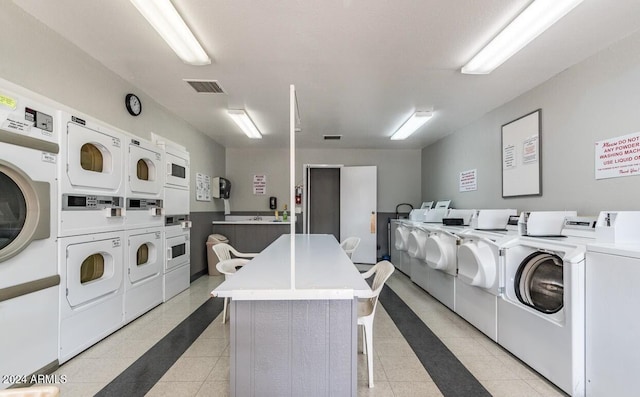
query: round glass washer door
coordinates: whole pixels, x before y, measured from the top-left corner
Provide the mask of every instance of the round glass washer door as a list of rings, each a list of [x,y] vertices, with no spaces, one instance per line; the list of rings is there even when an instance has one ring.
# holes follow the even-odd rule
[[[34,182],[18,168],[0,160],[0,263],[5,261],[20,253],[34,240],[48,238],[50,225],[49,184],[44,182]]]
[[[516,295],[520,302],[541,312],[547,314],[552,314],[561,310],[564,304],[563,297],[564,293],[563,276],[563,262],[561,258],[555,254],[538,251],[531,254],[522,261],[519,267],[514,280],[514,287]]]

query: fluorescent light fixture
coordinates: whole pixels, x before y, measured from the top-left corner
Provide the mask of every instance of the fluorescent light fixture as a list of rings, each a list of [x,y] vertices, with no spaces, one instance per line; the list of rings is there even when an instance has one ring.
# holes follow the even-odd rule
[[[249,138],[256,139],[260,139],[263,137],[247,113],[243,110],[228,110],[228,114],[232,119],[242,130]]]
[[[520,50],[582,2],[584,0],[536,0],[531,4],[460,70],[465,74],[487,74],[491,72]]]
[[[192,65],[207,65],[211,63],[211,60],[175,8],[172,4],[170,0],[129,0],[147,20],[180,58],[186,63]]]
[[[391,136],[390,140],[401,140],[405,139],[415,132],[419,128],[425,123],[433,116],[432,111],[417,111]]]

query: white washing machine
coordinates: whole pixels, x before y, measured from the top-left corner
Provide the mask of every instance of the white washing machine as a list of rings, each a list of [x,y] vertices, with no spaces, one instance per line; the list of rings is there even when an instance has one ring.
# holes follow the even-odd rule
[[[54,259],[57,255],[56,237],[57,225],[57,195],[56,174],[59,148],[58,143],[58,127],[54,122],[55,110],[33,100],[29,95],[17,94],[27,91],[4,81],[0,81],[0,321],[0,356],[0,375],[27,375],[56,365],[57,356],[57,327],[58,305],[57,301],[60,279]],[[8,387],[11,383],[1,382],[0,389]]]
[[[125,161],[124,134],[104,124],[65,112],[60,112],[61,138],[59,169],[59,182],[61,198],[59,236],[70,236],[124,229],[124,167]]]
[[[427,265],[426,272],[426,286],[425,290],[453,311],[455,307],[455,279],[457,272],[456,252],[458,240],[458,236],[450,231],[444,229],[442,224],[431,224],[429,227],[429,234],[425,244],[425,260]]]
[[[637,357],[640,350],[640,341],[638,337],[640,330],[640,320],[637,315],[640,299],[638,292],[638,281],[640,277],[640,212],[616,211],[604,211],[600,215],[596,229],[598,243],[587,246],[586,263],[586,308],[585,312],[586,328],[586,393],[587,397],[610,396],[629,397],[638,395],[637,384],[637,377],[640,372],[640,362]]]
[[[118,329],[124,324],[124,256],[125,248],[124,231],[109,232],[59,238],[59,262],[61,279],[60,300],[60,327],[59,362],[63,363]]]
[[[472,224],[477,227],[466,229],[457,234],[460,240],[457,250],[457,263],[458,271],[455,288],[455,312],[493,340],[497,342],[497,301],[503,287],[501,283],[499,260],[499,249],[503,244],[516,237],[515,233],[508,235],[506,228],[509,217],[516,215],[517,210],[479,210],[472,220]]]
[[[163,302],[163,281],[165,253],[164,246],[164,239],[162,235],[163,227],[156,228],[145,228],[125,231],[126,251],[124,285],[124,322],[128,323]]]
[[[163,200],[163,192],[165,180],[165,150],[149,142],[136,137],[128,137],[126,185],[126,205],[125,228],[130,229],[134,228],[162,226],[164,221]]]
[[[546,212],[541,218],[532,212],[527,223],[527,231],[535,230],[546,237],[518,237],[504,244],[501,250],[501,265],[504,270],[504,293],[498,301],[498,343],[515,355],[564,391],[573,396],[583,396],[585,391],[584,374],[584,302],[585,298],[584,281],[586,244],[595,240],[586,236],[590,233],[594,236],[593,221],[578,221],[559,228],[563,234],[578,237],[547,237],[558,233],[558,220],[567,215],[575,216],[575,212],[555,213]],[[544,223],[550,224],[550,228],[544,228]]]
[[[189,287],[190,281],[190,234],[191,222],[188,215],[171,215],[165,217],[165,249],[166,251],[163,280],[163,301],[165,302]]]

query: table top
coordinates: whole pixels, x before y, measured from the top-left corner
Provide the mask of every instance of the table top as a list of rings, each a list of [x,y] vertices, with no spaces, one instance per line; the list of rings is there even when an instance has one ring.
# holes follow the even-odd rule
[[[294,235],[295,247],[295,289],[291,288],[290,250],[292,239],[291,235],[287,234],[281,236],[236,273],[212,291],[212,296],[229,297],[239,300],[278,300],[349,299],[366,296],[372,290],[336,240],[332,235],[320,235],[300,234]]]

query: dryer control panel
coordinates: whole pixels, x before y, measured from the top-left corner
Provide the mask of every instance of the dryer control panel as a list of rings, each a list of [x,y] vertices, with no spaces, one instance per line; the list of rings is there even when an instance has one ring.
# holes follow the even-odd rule
[[[119,208],[123,207],[123,198],[116,196],[79,195],[67,194],[63,194],[62,199],[62,210],[98,210],[115,208]]]
[[[163,208],[163,200],[157,199],[139,199],[127,198],[127,210],[146,210],[156,208]]]

